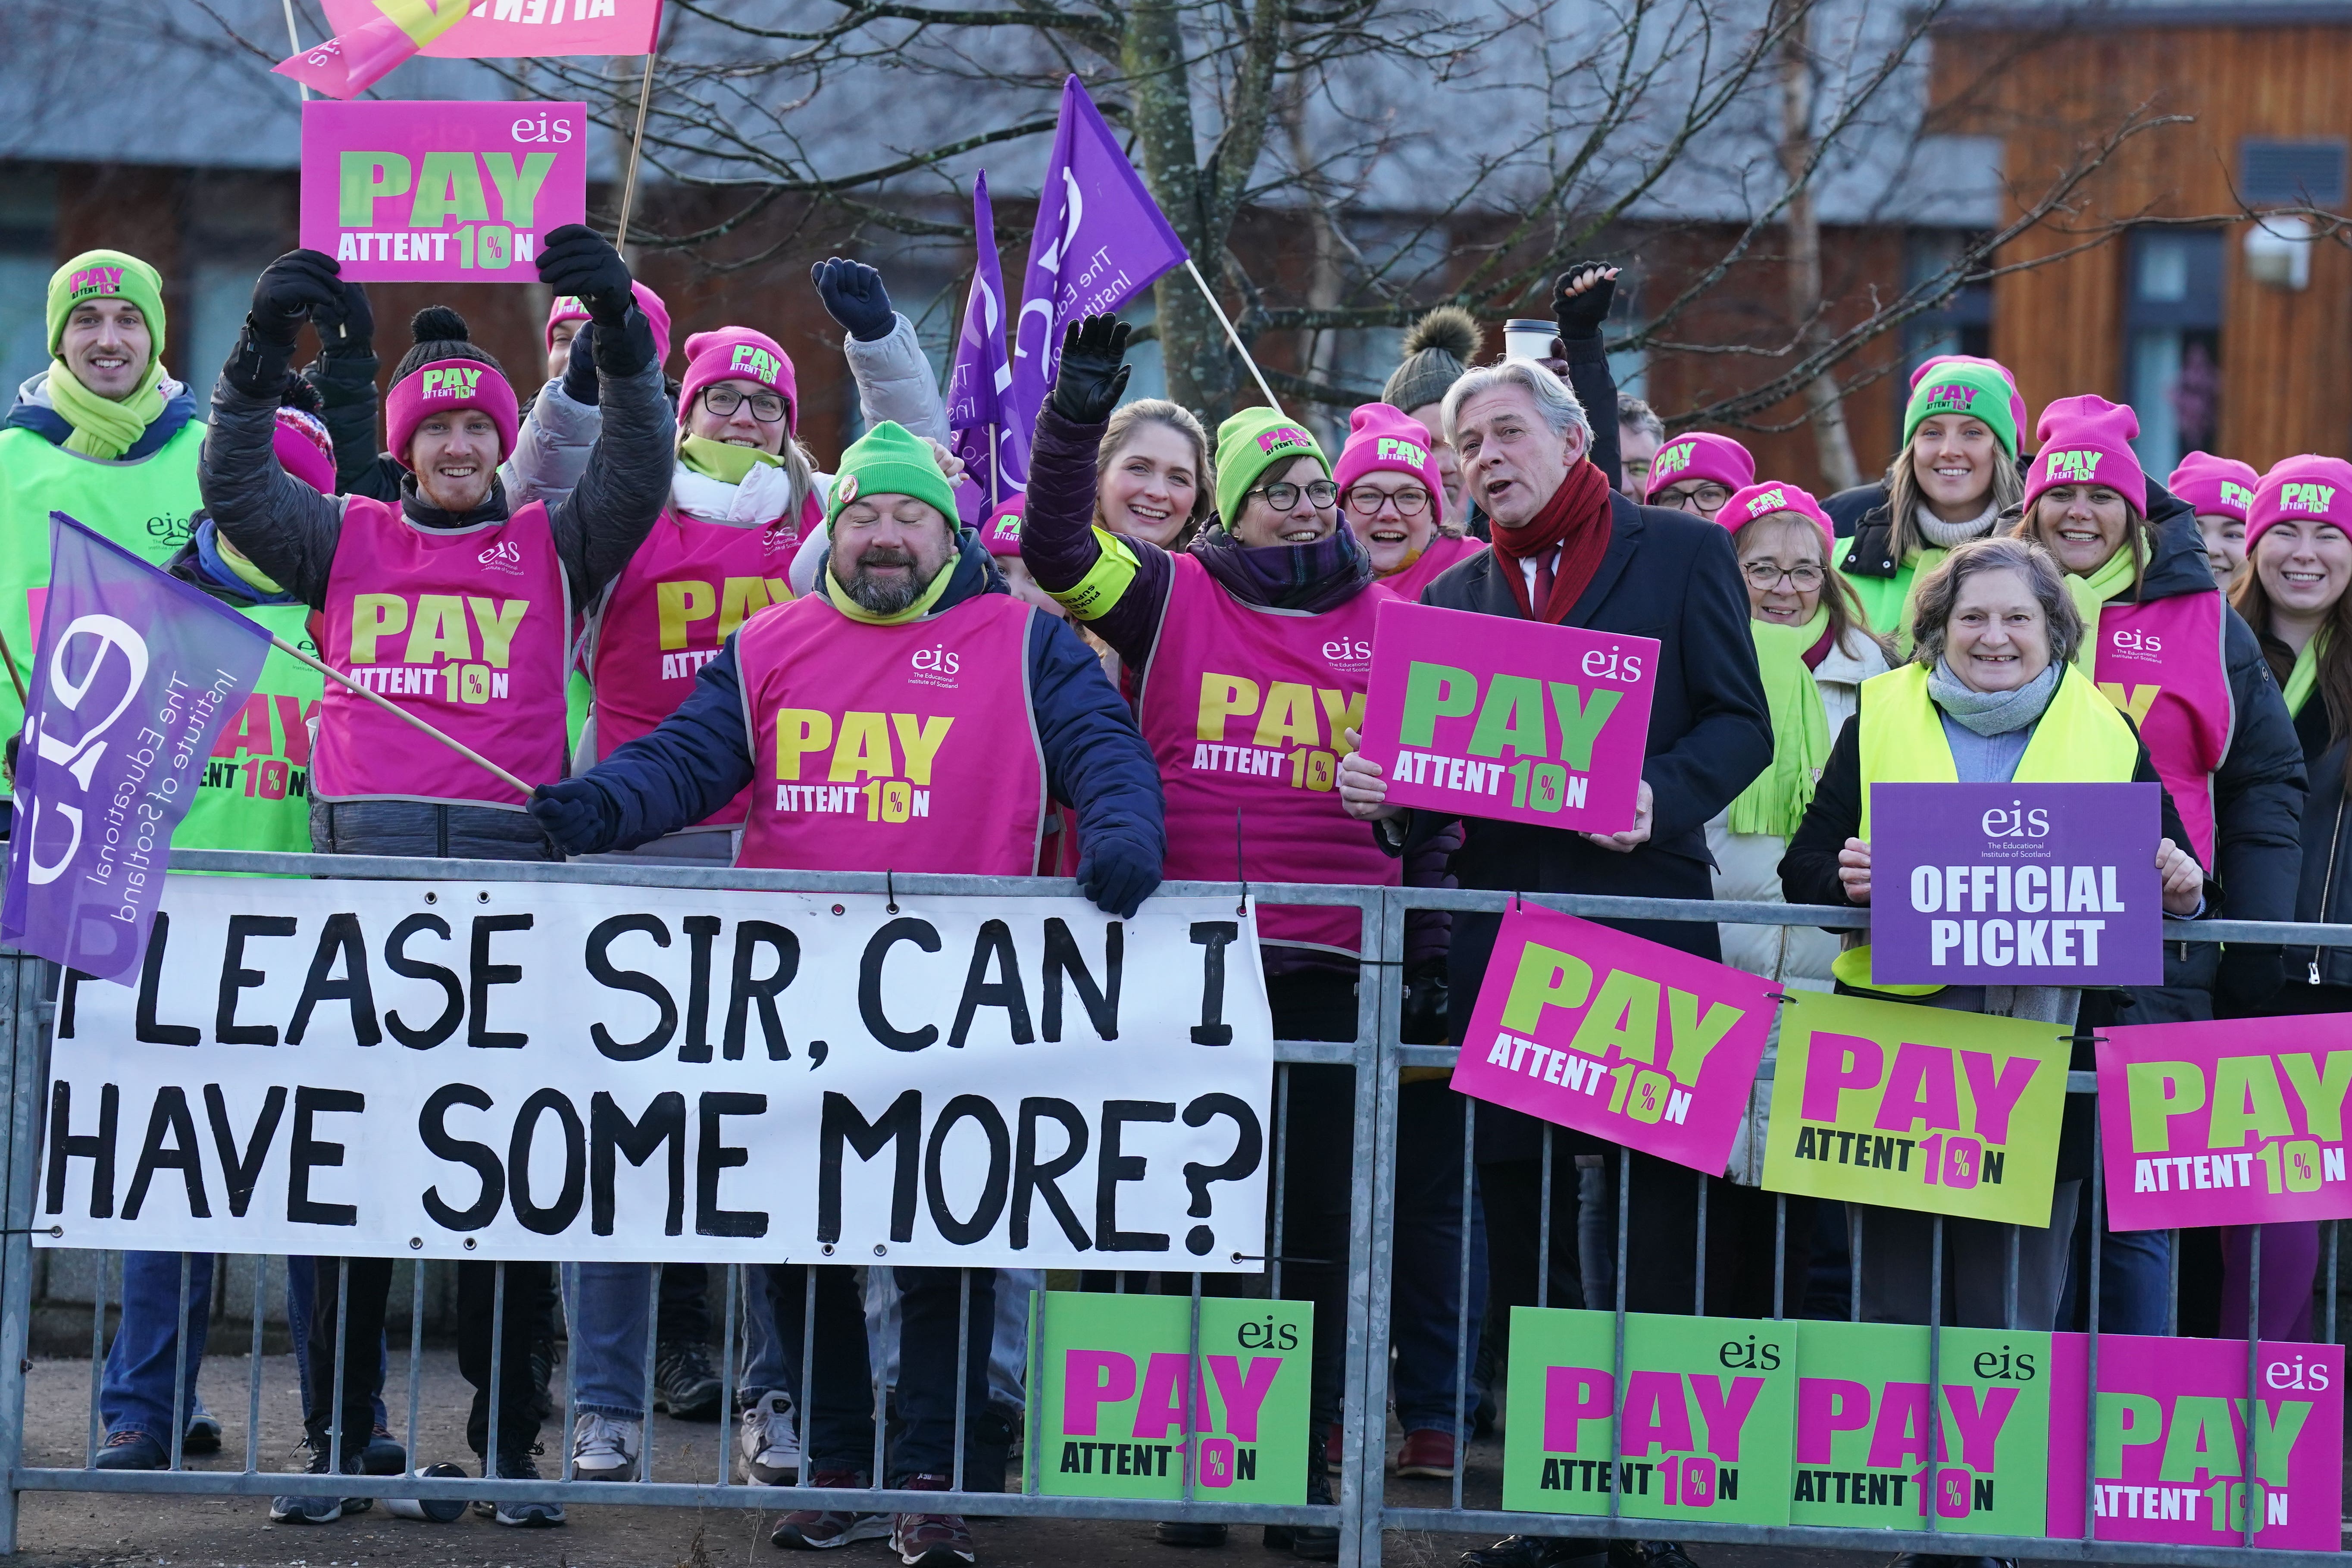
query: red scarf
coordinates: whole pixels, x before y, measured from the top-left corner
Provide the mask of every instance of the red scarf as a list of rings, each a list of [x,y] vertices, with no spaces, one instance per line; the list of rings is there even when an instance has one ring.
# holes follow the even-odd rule
[[[1549,624],[1559,625],[1592,580],[1611,539],[1611,489],[1602,473],[1588,459],[1580,459],[1534,519],[1519,529],[1491,526],[1493,550],[1511,564],[1503,574],[1524,616]],[[1549,592],[1539,614],[1533,606],[1527,574],[1517,563],[1530,557],[1538,563],[1536,575],[1538,588],[1549,577]],[[1556,566],[1549,560],[1555,547],[1559,552]]]

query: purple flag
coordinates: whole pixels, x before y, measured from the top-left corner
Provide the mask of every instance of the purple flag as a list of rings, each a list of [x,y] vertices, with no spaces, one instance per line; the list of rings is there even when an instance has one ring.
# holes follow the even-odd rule
[[[992,502],[1025,486],[1025,468],[1013,468],[996,437],[1001,427],[1002,395],[1012,382],[1005,344],[1004,297],[984,170],[976,176],[973,195],[977,260],[947,392],[947,409],[952,448],[966,465],[965,480],[957,489],[963,521],[975,526],[983,521]]]
[[[131,984],[139,968],[163,889],[171,836],[191,804],[220,731],[252,692],[272,646],[265,629],[58,512],[51,512],[51,582],[42,612],[25,726],[16,769],[16,811],[0,938],[98,978]]]
[[[1035,416],[1053,381],[1066,324],[1085,315],[1114,313],[1163,274],[1188,260],[1188,254],[1075,74],[1066,78],[1053,153],[1041,196],[1012,348],[1012,381],[1000,415],[1003,454],[1012,471],[1026,475]]]

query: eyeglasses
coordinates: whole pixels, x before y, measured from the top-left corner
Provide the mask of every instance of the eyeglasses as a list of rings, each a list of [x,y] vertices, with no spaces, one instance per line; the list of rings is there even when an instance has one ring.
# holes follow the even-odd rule
[[[1263,496],[1276,510],[1286,511],[1297,504],[1302,493],[1302,487],[1292,483],[1280,481],[1251,489],[1245,496]],[[1316,510],[1328,510],[1336,503],[1339,489],[1333,480],[1324,479],[1311,482],[1303,488],[1305,497]]]
[[[1369,518],[1377,516],[1385,503],[1392,503],[1400,516],[1409,518],[1420,515],[1428,505],[1428,493],[1423,489],[1411,488],[1396,491],[1386,491],[1367,485],[1350,489],[1345,496],[1346,509],[1359,516]]]
[[[744,403],[747,395],[733,388],[713,386],[703,390],[702,398],[705,407],[714,416],[721,418],[731,417]],[[762,423],[776,423],[783,419],[786,410],[785,400],[775,393],[761,391],[749,394],[749,400],[754,418]]]
[[[1809,564],[1785,569],[1769,563],[1759,561],[1747,563],[1742,568],[1747,584],[1759,591],[1770,591],[1785,579],[1795,591],[1801,594],[1813,592],[1822,585],[1826,574],[1821,568]]]
[[[1730,489],[1718,484],[1702,482],[1695,489],[1685,491],[1672,489],[1661,494],[1658,503],[1673,509],[1713,512],[1727,504],[1732,493]]]

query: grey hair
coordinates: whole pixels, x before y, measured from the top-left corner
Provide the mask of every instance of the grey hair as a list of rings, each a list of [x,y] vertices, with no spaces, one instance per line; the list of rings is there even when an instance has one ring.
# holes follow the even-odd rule
[[[1621,394],[1617,401],[1617,416],[1621,428],[1635,431],[1663,441],[1664,432],[1662,419],[1649,404],[1642,398]]]
[[[1573,391],[1558,376],[1539,363],[1528,360],[1508,359],[1467,372],[1447,391],[1443,405],[1443,425],[1447,443],[1457,446],[1456,425],[1459,411],[1466,402],[1507,385],[1517,385],[1528,393],[1552,433],[1563,436],[1572,429],[1582,431],[1589,446],[1592,431],[1586,412]]]
[[[1914,589],[1914,660],[1932,666],[1944,657],[1948,624],[1964,583],[1972,576],[1989,572],[2013,571],[2024,578],[2045,614],[2053,662],[2063,666],[2073,661],[2085,636],[2083,619],[2055,560],[2043,546],[2029,540],[2011,536],[1975,540],[1955,546],[1941,563],[1918,579]]]

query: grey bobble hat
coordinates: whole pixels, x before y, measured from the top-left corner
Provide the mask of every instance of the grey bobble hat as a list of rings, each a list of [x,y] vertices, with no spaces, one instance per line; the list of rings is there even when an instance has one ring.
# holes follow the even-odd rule
[[[1440,306],[1423,316],[1407,333],[1403,345],[1404,358],[1385,384],[1381,401],[1406,412],[1441,401],[1454,384],[1465,374],[1481,345],[1483,333],[1475,317],[1464,307]]]

